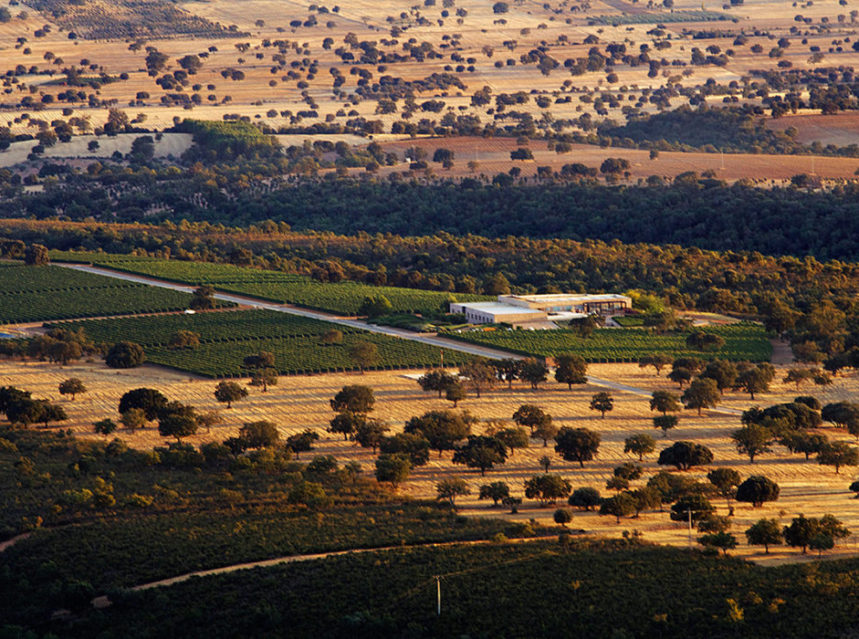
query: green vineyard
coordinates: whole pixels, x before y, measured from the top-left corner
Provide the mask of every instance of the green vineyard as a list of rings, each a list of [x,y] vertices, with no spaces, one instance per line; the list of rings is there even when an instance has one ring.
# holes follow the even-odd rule
[[[41,321],[84,317],[173,311],[187,308],[191,298],[189,294],[137,284],[54,266],[27,266],[4,264],[0,268],[0,324]]]
[[[120,271],[154,277],[166,280],[194,285],[210,285],[220,290],[259,298],[278,303],[285,303],[323,311],[348,315],[356,315],[364,299],[371,296],[385,296],[392,304],[392,313],[424,313],[446,310],[452,293],[348,282],[329,283],[319,282],[303,276],[225,264],[168,260],[131,256],[94,253],[52,252],[52,259],[91,263]],[[492,299],[484,295],[455,294],[456,301],[471,301]]]
[[[73,328],[82,327],[88,336],[98,342],[114,342],[124,338],[144,345],[147,361],[210,377],[240,377],[249,374],[242,366],[243,358],[260,351],[269,351],[274,353],[277,371],[284,375],[332,372],[359,369],[350,351],[357,343],[366,342],[374,344],[378,352],[377,360],[367,368],[376,370],[431,367],[438,364],[441,358],[440,349],[428,345],[339,326],[331,323],[272,311],[251,310],[245,311],[202,313],[194,315],[171,315],[62,323]],[[200,335],[201,345],[193,349],[171,349],[168,345],[171,335],[179,330],[190,330]],[[322,336],[333,328],[344,333],[340,344],[322,344]],[[445,364],[455,365],[471,358],[461,353],[444,350]]]
[[[772,354],[772,346],[763,327],[755,324],[743,323],[727,326],[706,328],[708,332],[716,333],[725,340],[725,345],[714,353],[704,353],[689,348],[686,344],[688,333],[672,334],[660,334],[644,329],[597,329],[590,337],[584,338],[575,330],[524,331],[517,330],[473,331],[449,336],[463,341],[501,349],[520,354],[553,357],[563,353],[577,353],[590,362],[621,362],[638,361],[641,357],[658,352],[678,357],[696,357],[754,361],[770,361]]]

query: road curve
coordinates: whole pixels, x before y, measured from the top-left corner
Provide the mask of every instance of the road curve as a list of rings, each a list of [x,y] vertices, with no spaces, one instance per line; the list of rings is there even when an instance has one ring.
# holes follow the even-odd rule
[[[354,318],[340,316],[330,313],[302,308],[286,304],[279,304],[246,296],[231,293],[215,292],[214,298],[221,301],[232,302],[239,305],[285,313],[328,322],[348,327],[416,342],[491,359],[525,359],[524,356],[497,349],[470,344],[432,334],[423,334],[393,327],[379,326]],[[127,273],[90,265],[52,262],[54,265],[131,282],[164,288],[192,294],[196,287],[171,282],[151,277]],[[645,397],[651,397],[651,391],[588,375],[588,382],[593,385]],[[736,409],[711,409],[711,412],[740,416],[742,412]]]

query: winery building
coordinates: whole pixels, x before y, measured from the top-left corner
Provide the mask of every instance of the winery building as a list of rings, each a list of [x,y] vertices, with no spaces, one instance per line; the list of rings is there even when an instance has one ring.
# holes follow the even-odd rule
[[[616,294],[546,294],[542,295],[499,295],[497,302],[478,302],[450,303],[450,313],[464,314],[468,322],[476,324],[489,323],[507,323],[515,325],[532,323],[573,320],[594,314],[599,315],[608,315],[621,314],[632,308],[632,300],[628,296]]]

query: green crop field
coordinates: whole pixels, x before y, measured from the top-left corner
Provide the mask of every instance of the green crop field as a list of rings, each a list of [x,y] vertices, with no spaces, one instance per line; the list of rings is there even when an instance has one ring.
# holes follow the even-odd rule
[[[30,322],[93,316],[173,311],[187,308],[191,298],[188,294],[136,284],[55,266],[26,266],[14,264],[3,264],[0,268],[0,324],[7,323]]]
[[[729,326],[711,327],[706,330],[719,335],[726,341],[724,347],[712,353],[703,353],[689,348],[686,344],[687,332],[676,334],[660,334],[644,329],[597,329],[589,338],[582,338],[576,330],[526,331],[516,330],[473,331],[450,336],[463,341],[502,349],[520,354],[553,357],[563,353],[577,353],[590,362],[613,362],[638,361],[641,357],[658,352],[678,357],[683,356],[755,361],[770,361],[772,354],[772,347],[762,326],[744,323]]]
[[[730,557],[707,556],[675,547],[625,546],[620,542],[574,542],[568,550],[552,542],[424,548],[362,554],[195,579],[169,588],[128,594],[114,606],[89,617],[76,628],[76,637],[133,635],[147,637],[173,636],[214,638],[232,636],[305,637],[502,637],[509,639],[541,637],[742,638],[773,638],[815,639],[853,636],[859,610],[859,567],[856,560],[832,561],[764,568]],[[441,577],[441,615],[436,615],[437,576]]]
[[[98,342],[112,342],[122,339],[134,340],[144,346],[147,361],[210,377],[234,377],[248,375],[241,365],[245,356],[261,351],[271,351],[275,356],[276,366],[280,374],[299,374],[358,369],[349,351],[359,342],[370,342],[378,347],[378,361],[371,369],[419,368],[436,365],[440,359],[440,349],[427,345],[273,311],[250,310],[246,311],[203,313],[192,315],[172,315],[63,323],[73,328],[82,327],[88,336]],[[178,330],[190,330],[200,335],[201,345],[194,349],[172,349],[168,347],[170,336]],[[342,344],[323,345],[322,335],[333,328],[343,333]],[[444,361],[453,366],[471,358],[459,352],[445,350]]]
[[[285,303],[335,313],[356,315],[365,297],[383,295],[391,302],[394,313],[424,313],[446,310],[451,293],[387,286],[376,286],[353,282],[324,283],[304,276],[224,264],[170,260],[130,256],[95,253],[51,252],[52,259],[91,263],[125,272],[139,274],[192,285],[210,285],[220,290],[259,298],[279,303]],[[486,296],[465,294],[454,294],[457,301],[471,301],[492,299]]]

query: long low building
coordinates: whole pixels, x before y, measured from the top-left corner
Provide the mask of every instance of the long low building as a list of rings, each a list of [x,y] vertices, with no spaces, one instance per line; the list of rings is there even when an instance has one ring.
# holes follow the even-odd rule
[[[593,295],[575,294],[547,294],[543,295],[498,295],[498,302],[471,302],[450,304],[450,312],[465,315],[467,321],[474,324],[491,323],[506,323],[516,325],[556,321],[567,321],[594,314],[605,315],[618,314],[632,308],[632,301],[630,297],[617,294],[597,294]]]

